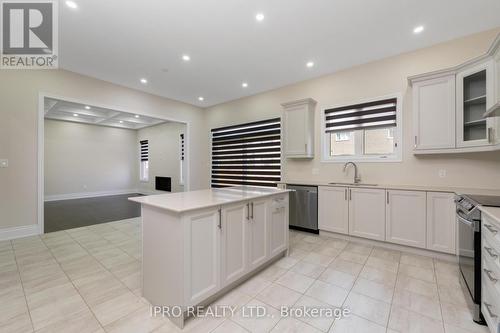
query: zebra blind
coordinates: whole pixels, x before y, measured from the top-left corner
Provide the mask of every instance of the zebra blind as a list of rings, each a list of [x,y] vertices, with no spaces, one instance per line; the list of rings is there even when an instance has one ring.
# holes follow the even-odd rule
[[[395,127],[397,123],[396,120],[397,98],[391,98],[382,100],[365,103],[329,109],[325,110],[325,130],[327,133],[332,132],[338,132],[381,127]]]
[[[183,160],[184,160],[185,154],[184,156],[185,151],[185,147],[184,134],[180,134],[180,142],[181,148],[180,146],[181,150],[180,159]]]
[[[215,188],[240,185],[247,185],[276,187],[281,178],[281,122],[280,118],[266,120],[220,128],[212,129],[212,163],[211,186]]]
[[[140,143],[140,151],[141,161],[148,161],[149,157],[149,153],[148,140],[141,140]]]

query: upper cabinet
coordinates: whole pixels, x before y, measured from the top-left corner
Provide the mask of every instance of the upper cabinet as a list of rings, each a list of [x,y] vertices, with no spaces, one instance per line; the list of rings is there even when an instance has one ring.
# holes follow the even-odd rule
[[[316,102],[315,100],[309,98],[301,100],[281,104],[283,105],[284,111],[284,135],[283,139],[284,143],[284,154],[286,158],[314,158],[314,117]]]
[[[462,153],[471,152],[500,150],[500,121],[494,117],[492,111],[498,103],[500,96],[500,34],[487,54],[456,67],[410,77],[409,82],[412,88],[413,101],[414,145],[414,154]]]

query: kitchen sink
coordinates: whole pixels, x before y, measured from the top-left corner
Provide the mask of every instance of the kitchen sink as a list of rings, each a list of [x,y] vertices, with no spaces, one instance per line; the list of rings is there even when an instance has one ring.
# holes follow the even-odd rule
[[[332,182],[328,184],[331,185],[348,186],[378,186],[378,184],[360,183],[356,183],[338,182]]]

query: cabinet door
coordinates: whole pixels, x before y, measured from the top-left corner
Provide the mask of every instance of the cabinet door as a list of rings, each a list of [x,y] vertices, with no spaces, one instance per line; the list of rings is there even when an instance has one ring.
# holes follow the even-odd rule
[[[186,304],[191,305],[196,304],[217,292],[220,286],[219,280],[220,276],[220,230],[219,226],[220,220],[220,215],[218,209],[213,208],[187,215],[183,221],[186,239],[185,244],[185,286]]]
[[[348,218],[348,188],[344,187],[336,187],[320,186],[318,190],[318,226],[320,230],[335,232],[345,234],[349,232],[348,227],[349,223]]]
[[[246,273],[246,258],[248,225],[247,214],[247,203],[239,203],[225,206],[222,210],[221,239],[221,261],[222,275],[221,282],[223,287],[236,280]]]
[[[252,201],[250,204],[250,217],[248,225],[249,226],[248,241],[249,245],[248,250],[248,264],[250,269],[256,268],[267,260],[269,255],[268,229],[267,225],[269,221],[268,214],[268,205],[267,203],[269,199],[265,199]]]
[[[454,254],[456,253],[456,227],[455,212],[454,193],[449,193],[427,192],[427,249]]]
[[[349,234],[351,235],[383,241],[385,240],[385,190],[364,188],[349,188]]]
[[[456,127],[455,116],[456,118],[455,103],[455,75],[449,75],[442,77],[413,83],[413,103],[414,137],[414,146],[416,150],[423,149],[440,149],[455,148],[456,142],[455,131]]]
[[[456,89],[457,100],[456,104],[457,120],[457,147],[473,147],[486,146],[494,144],[494,135],[493,131],[495,124],[494,118],[483,118],[484,113],[493,105],[494,93],[494,66],[493,59],[471,68],[457,74]]]
[[[286,156],[301,156],[307,154],[307,129],[305,125],[307,124],[307,110],[305,106],[295,106],[297,107],[290,108],[285,111],[285,131],[286,129],[285,138],[285,148]]]
[[[386,240],[393,243],[410,246],[424,248],[426,247],[426,193],[421,191],[410,191],[388,190],[386,196]]]
[[[269,239],[270,247],[270,257],[273,257],[287,249],[288,245],[288,233],[289,228],[288,223],[289,201],[288,195],[284,196],[276,197],[272,199],[269,214],[269,225],[270,235]]]

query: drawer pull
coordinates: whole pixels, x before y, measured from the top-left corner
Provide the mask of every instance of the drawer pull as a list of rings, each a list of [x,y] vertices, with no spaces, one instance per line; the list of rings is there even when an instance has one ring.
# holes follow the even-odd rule
[[[491,318],[498,318],[498,316],[496,314],[492,313],[490,307],[491,309],[492,305],[485,302],[484,303],[488,313]]]
[[[492,273],[493,273],[492,271],[485,269],[483,269],[483,270],[489,279],[491,281],[495,283],[499,280],[498,279],[494,277]]]
[[[492,248],[488,247],[484,247],[486,251],[489,255],[490,257],[494,258],[498,258],[498,256]]]
[[[485,228],[487,228],[491,233],[495,234],[499,233],[497,232],[499,231],[492,226],[488,224],[484,224]]]

